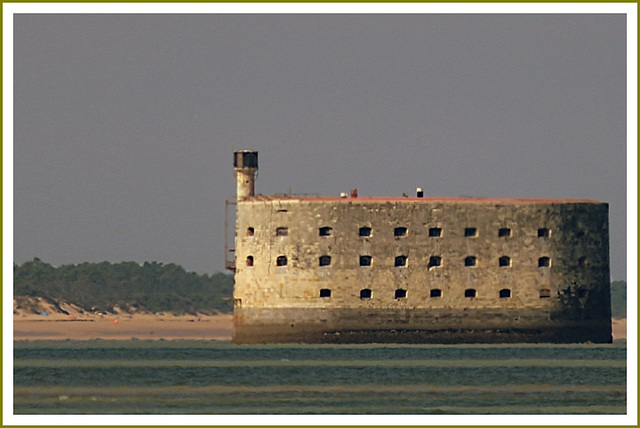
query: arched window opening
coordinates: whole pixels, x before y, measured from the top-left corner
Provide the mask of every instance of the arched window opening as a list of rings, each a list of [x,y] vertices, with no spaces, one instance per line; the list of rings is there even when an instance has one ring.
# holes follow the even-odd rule
[[[359,265],[362,266],[371,266],[372,262],[372,257],[368,255],[362,255],[360,256]]]
[[[503,256],[499,258],[499,267],[507,267],[511,266],[511,259],[507,256]]]
[[[254,257],[250,255],[246,257],[246,266],[248,267],[252,267],[254,264]]]
[[[288,228],[286,227],[278,227],[276,230],[276,236],[287,236],[288,234]]]
[[[255,229],[252,227],[248,227],[247,229],[246,236],[254,236],[255,232]]]
[[[474,289],[466,289],[464,293],[464,296],[467,298],[475,298],[477,294],[476,290]]]
[[[407,292],[406,290],[402,289],[398,289],[396,290],[395,291],[395,298],[397,299],[401,299],[406,298]]]
[[[403,237],[407,236],[408,232],[408,231],[407,227],[396,227],[394,230],[394,237]]]
[[[319,230],[319,236],[331,236],[332,234],[332,228],[330,227],[321,227]]]
[[[433,298],[437,298],[442,297],[442,290],[440,289],[431,289],[430,292],[430,297]]]
[[[329,289],[321,289],[319,295],[320,298],[327,298],[331,297],[331,290]]]
[[[329,266],[331,263],[331,256],[327,255],[324,255],[319,258],[319,266]]]
[[[499,292],[499,297],[502,298],[510,298],[511,296],[511,290],[509,289],[501,289]]]
[[[550,258],[545,256],[538,259],[538,267],[550,267]]]
[[[362,289],[360,292],[360,298],[363,299],[370,299],[372,295],[372,290],[370,289]]]
[[[359,236],[362,237],[370,237],[372,229],[369,227],[361,227],[359,230]]]
[[[287,264],[287,257],[283,255],[279,256],[278,256],[276,260],[276,265],[279,266],[286,266]]]
[[[399,256],[398,255],[395,259],[395,263],[394,266],[397,267],[401,267],[406,266],[407,262],[407,257],[403,255]]]
[[[468,267],[476,266],[477,262],[477,260],[475,256],[467,256],[464,260],[464,264],[467,268]]]

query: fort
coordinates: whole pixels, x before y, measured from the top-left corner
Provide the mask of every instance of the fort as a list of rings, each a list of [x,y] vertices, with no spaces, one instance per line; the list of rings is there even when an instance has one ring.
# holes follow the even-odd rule
[[[234,270],[234,343],[513,343],[532,342],[565,343],[582,342],[611,343],[608,204],[586,199],[507,199],[464,197],[453,198],[425,197],[421,189],[412,197],[360,197],[355,190],[335,197],[285,196],[264,196],[254,194],[259,153],[247,149],[233,153],[237,184],[234,258],[228,267]]]

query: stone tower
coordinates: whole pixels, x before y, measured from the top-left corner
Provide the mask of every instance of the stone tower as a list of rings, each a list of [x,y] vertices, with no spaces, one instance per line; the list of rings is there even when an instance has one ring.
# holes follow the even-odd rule
[[[258,152],[253,150],[242,150],[234,152],[234,169],[236,177],[237,187],[237,200],[241,201],[254,196],[255,192],[255,180],[258,169]]]

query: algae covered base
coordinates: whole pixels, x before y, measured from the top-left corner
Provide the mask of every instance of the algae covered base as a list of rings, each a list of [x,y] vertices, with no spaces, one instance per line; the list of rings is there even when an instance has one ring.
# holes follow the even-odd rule
[[[237,309],[234,318],[233,342],[238,344],[300,343],[358,344],[363,343],[448,344],[483,343],[612,343],[611,320],[600,319],[574,320],[558,318],[563,314],[545,314],[542,318],[539,311],[511,311],[486,309],[473,311],[406,311],[346,309],[332,311],[309,309],[263,309],[258,310],[252,309]]]

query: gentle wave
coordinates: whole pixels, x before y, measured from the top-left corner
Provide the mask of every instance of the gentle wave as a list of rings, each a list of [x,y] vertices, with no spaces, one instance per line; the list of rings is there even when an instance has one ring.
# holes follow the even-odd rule
[[[598,360],[582,359],[578,360],[542,359],[515,359],[493,360],[477,359],[455,360],[314,360],[234,360],[230,361],[220,360],[205,361],[199,360],[56,360],[44,359],[36,360],[24,359],[13,362],[15,368],[31,367],[36,368],[86,368],[127,367],[131,368],[142,367],[156,368],[171,367],[302,367],[391,367],[395,368],[410,367],[474,368],[481,367],[580,367],[588,368],[594,367],[626,368],[626,361],[620,360]]]
[[[14,349],[13,400],[15,414],[253,414],[352,414],[436,415],[441,414],[624,414],[627,409],[626,347],[622,346],[518,346],[498,347],[450,346],[446,347],[336,346],[280,346],[242,347],[229,344],[100,342],[87,344],[46,343],[19,345]]]
[[[14,392],[14,404],[22,414],[37,413],[67,413],[86,414],[90,413],[119,414],[135,413],[242,414],[478,414],[626,414],[625,390],[624,386],[574,386],[538,385],[462,386],[420,385],[390,386],[379,384],[362,384],[346,386],[322,386],[288,385],[257,387],[235,386],[226,387],[214,386],[195,388],[186,386],[145,388],[133,387],[99,388],[84,387],[80,388],[17,388]]]
[[[264,394],[300,392],[307,393],[311,392],[326,393],[369,393],[382,385],[374,384],[357,384],[333,386],[321,385],[276,384],[264,386],[251,386],[239,385],[235,386],[221,385],[213,385],[200,387],[168,386],[157,388],[128,386],[108,387],[64,387],[60,386],[48,387],[18,387],[14,389],[14,397],[41,395],[56,396],[93,396],[98,395],[106,397],[148,396],[182,396],[189,395],[198,396],[212,394]],[[468,385],[456,385],[446,386],[434,384],[420,384],[404,385],[384,385],[384,393],[533,393],[546,393],[553,394],[571,392],[594,393],[625,393],[627,388],[623,385],[562,385],[540,384],[516,384],[476,386]]]

